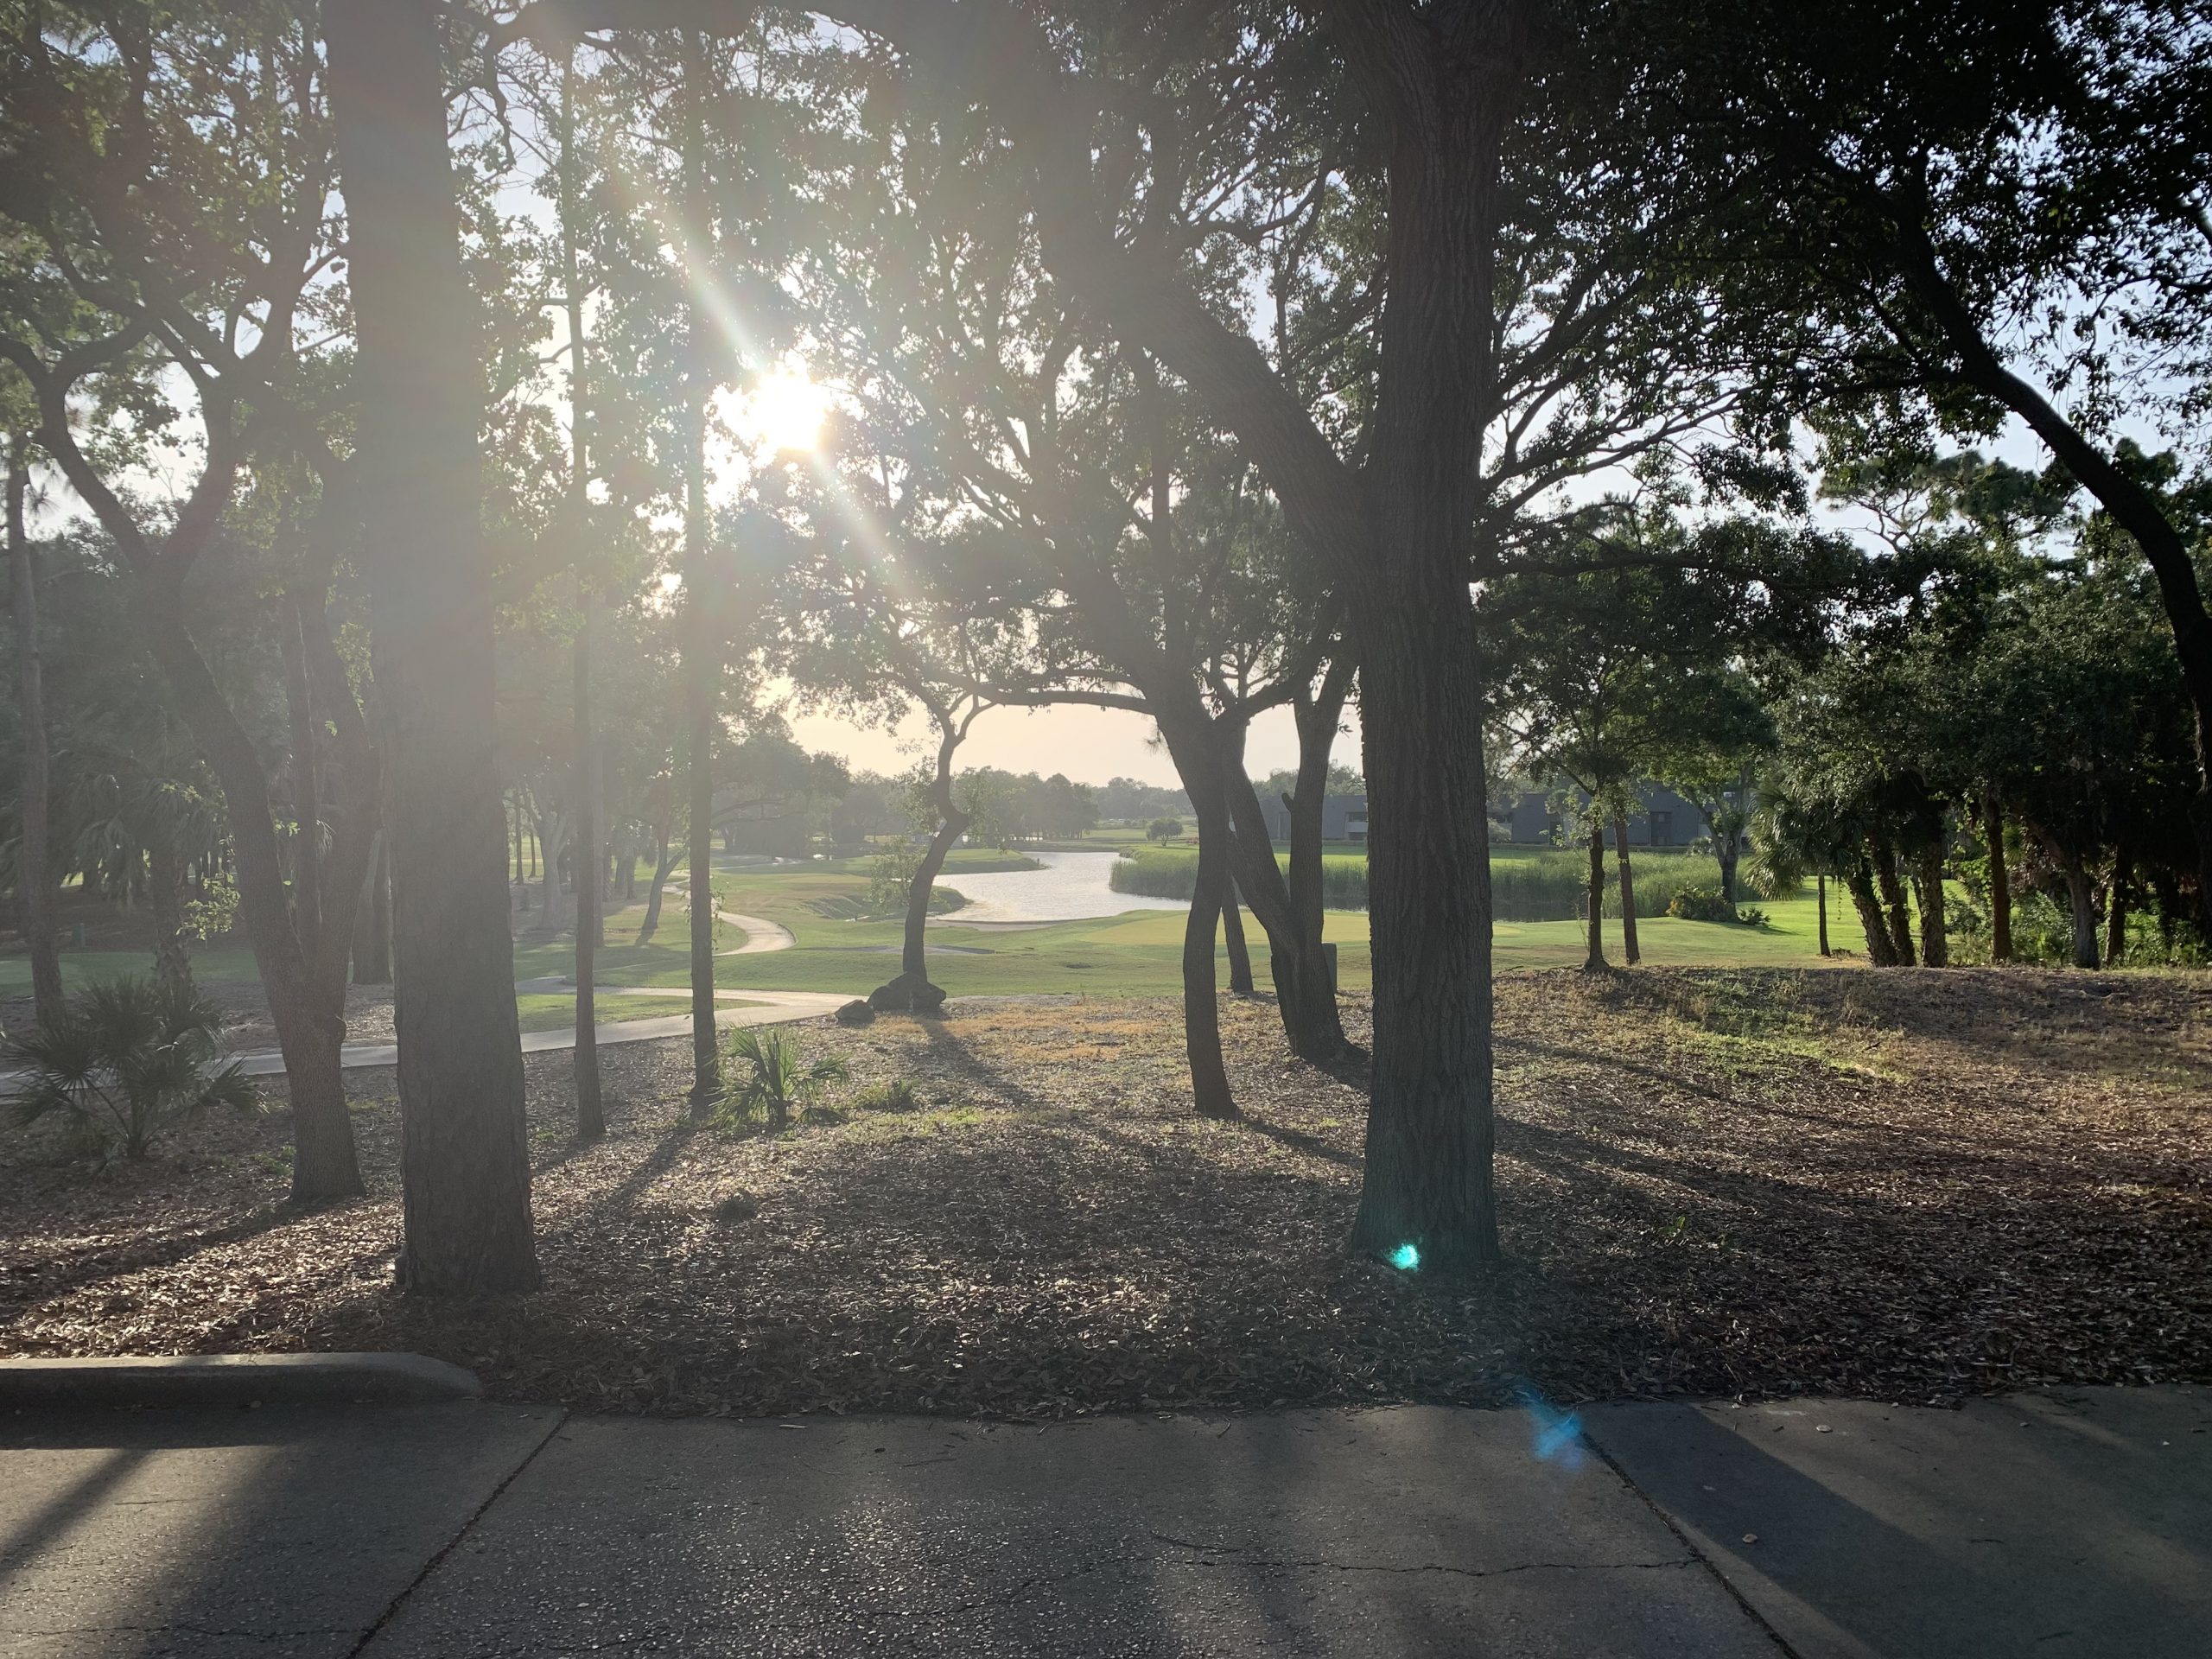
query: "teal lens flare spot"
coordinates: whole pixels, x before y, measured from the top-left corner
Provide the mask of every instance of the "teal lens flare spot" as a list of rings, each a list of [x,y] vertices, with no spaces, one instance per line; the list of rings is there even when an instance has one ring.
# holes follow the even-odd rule
[[[1401,1270],[1409,1271],[1417,1270],[1421,1258],[1417,1246],[1411,1243],[1405,1243],[1397,1247],[1388,1257],[1389,1264]]]

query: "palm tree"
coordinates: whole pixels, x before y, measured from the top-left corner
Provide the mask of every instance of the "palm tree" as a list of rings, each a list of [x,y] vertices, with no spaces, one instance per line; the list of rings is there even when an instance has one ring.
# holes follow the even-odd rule
[[[0,1056],[20,1071],[11,1107],[14,1117],[26,1126],[53,1116],[67,1119],[80,1140],[106,1159],[119,1147],[124,1158],[144,1160],[154,1140],[219,1104],[250,1112],[257,1100],[238,1061],[223,1061],[219,1050],[221,1010],[186,985],[128,978],[86,986],[23,1036],[0,1046]]]

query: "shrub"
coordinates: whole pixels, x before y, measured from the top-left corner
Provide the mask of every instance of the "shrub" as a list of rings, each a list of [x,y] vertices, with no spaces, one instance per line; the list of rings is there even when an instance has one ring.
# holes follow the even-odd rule
[[[779,1132],[788,1126],[793,1108],[805,1103],[826,1081],[845,1077],[847,1070],[842,1060],[829,1056],[808,1065],[795,1038],[778,1030],[741,1027],[732,1033],[726,1051],[728,1060],[743,1065],[746,1074],[725,1092],[715,1116],[718,1125],[734,1128],[749,1118],[756,1107],[765,1109],[770,1128]]]
[[[1727,902],[1718,887],[1700,885],[1682,887],[1675,892],[1668,903],[1665,913],[1669,917],[1703,922],[1733,922],[1738,919],[1736,911]]]
[[[846,1103],[853,1109],[865,1111],[909,1112],[920,1109],[924,1104],[911,1080],[901,1078],[867,1085],[855,1092]]]
[[[62,1118],[86,1147],[105,1160],[118,1151],[131,1160],[145,1158],[156,1140],[218,1104],[251,1112],[258,1102],[238,1061],[225,1062],[219,1052],[220,1008],[186,985],[162,985],[141,978],[124,978],[85,987],[25,1035],[0,1046],[0,1058],[27,1074],[10,1106],[17,1122],[26,1126],[48,1117]]]

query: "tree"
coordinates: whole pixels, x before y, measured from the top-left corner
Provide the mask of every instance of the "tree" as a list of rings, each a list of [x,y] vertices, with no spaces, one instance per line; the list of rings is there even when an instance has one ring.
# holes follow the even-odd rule
[[[363,529],[372,601],[376,686],[391,772],[396,1027],[403,1130],[404,1284],[416,1293],[477,1294],[527,1291],[539,1283],[530,1211],[530,1166],[505,877],[505,830],[495,765],[492,600],[479,524],[480,359],[459,246],[459,216],[447,146],[438,9],[428,0],[327,0],[324,11],[358,350]]]
[[[7,434],[5,521],[16,646],[22,756],[16,883],[30,964],[35,1011],[41,1017],[59,1013],[62,994],[55,882],[51,865],[49,753],[38,611],[38,570],[24,516],[32,470],[27,419],[18,419]]]
[[[36,406],[39,444],[111,538],[127,572],[137,625],[223,790],[231,825],[241,910],[285,1060],[295,1124],[294,1201],[319,1202],[361,1192],[340,1065],[353,907],[321,925],[321,884],[349,895],[362,880],[375,831],[379,759],[329,633],[323,601],[348,514],[343,468],[322,445],[314,411],[295,404],[314,391],[300,351],[299,322],[324,302],[312,286],[335,257],[326,215],[331,138],[312,41],[282,0],[194,16],[159,32],[106,24],[85,8],[48,8],[8,60],[0,89],[0,134],[10,188],[0,199],[0,355],[19,372]],[[291,554],[302,673],[314,682],[340,760],[331,857],[309,887],[289,885],[270,783],[251,734],[189,627],[188,583],[221,535],[247,460],[279,474],[303,451],[324,476],[321,503]],[[118,474],[183,416],[168,389],[187,396],[201,434],[191,485],[174,504],[137,503],[117,486]]]
[[[2202,119],[2212,60],[2191,9],[2093,0],[1923,5],[1859,0],[1819,9],[1732,3],[1685,5],[1663,33],[1673,65],[1645,83],[1685,100],[1675,117],[1688,137],[1756,178],[1777,210],[1732,236],[1732,257],[1772,270],[1771,305],[1815,314],[1826,329],[1826,352],[1785,371],[1799,385],[1877,406],[1917,391],[1931,423],[1961,436],[1989,434],[2005,413],[2022,420],[2133,544],[2151,568],[2194,712],[2199,788],[2193,811],[2200,926],[2212,931],[2212,621],[2182,524],[2118,450],[2112,422],[2120,410],[2162,404],[2184,420],[2212,387],[2202,345],[2212,292],[2212,237],[2204,236],[2201,184],[2212,161],[2212,125]]]
[[[1163,843],[1182,836],[1185,828],[1180,821],[1173,818],[1161,817],[1153,819],[1146,827],[1146,838],[1150,842]]]

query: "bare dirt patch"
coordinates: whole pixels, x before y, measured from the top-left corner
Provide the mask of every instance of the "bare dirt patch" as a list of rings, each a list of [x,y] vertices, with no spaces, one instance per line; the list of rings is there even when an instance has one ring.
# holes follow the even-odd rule
[[[613,1133],[594,1148],[567,1144],[568,1055],[529,1059],[543,1293],[504,1303],[419,1303],[392,1293],[397,1127],[389,1071],[354,1074],[369,1200],[306,1217],[286,1215],[283,1117],[202,1125],[149,1165],[99,1174],[42,1165],[19,1142],[0,1166],[0,1351],[31,1353],[404,1347],[475,1366],[499,1392],[607,1409],[740,1413],[895,1409],[1036,1416],[1134,1407],[1707,1393],[1832,1392],[1917,1402],[2045,1383],[2212,1379],[2212,984],[2173,975],[1777,971],[1515,976],[1499,982],[1500,1185],[1510,1266],[1486,1285],[1451,1284],[1345,1258],[1365,1109],[1360,1083],[1289,1060],[1264,1004],[1224,1003],[1243,1123],[1212,1125],[1190,1116],[1172,1004],[1049,999],[955,1004],[949,1020],[798,1027],[810,1052],[842,1053],[854,1073],[811,1121],[778,1138],[690,1128],[679,1119],[689,1059],[682,1042],[605,1051]],[[840,1111],[836,1102],[896,1077],[916,1084],[918,1111]]]

